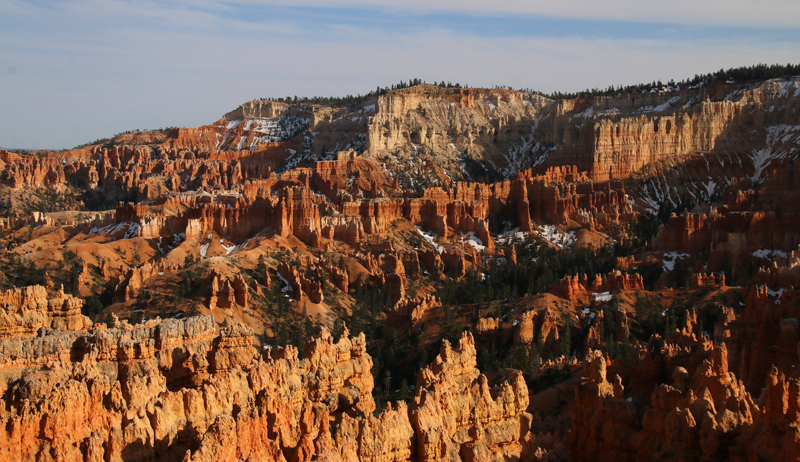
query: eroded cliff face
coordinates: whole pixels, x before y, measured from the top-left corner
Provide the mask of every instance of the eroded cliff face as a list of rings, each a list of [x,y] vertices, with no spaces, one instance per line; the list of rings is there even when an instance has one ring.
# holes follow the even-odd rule
[[[800,115],[797,110],[797,99],[793,96],[799,84],[792,80],[747,86],[721,83],[702,88],[660,93],[624,95],[558,102],[551,111],[553,117],[542,121],[539,130],[543,137],[541,142],[558,147],[545,164],[576,165],[596,181],[626,177],[649,164],[667,159],[675,160],[690,154],[720,154],[750,157],[750,153],[764,149],[766,141],[773,130],[780,125],[797,125]],[[754,158],[751,165],[754,172],[759,173],[763,164]]]
[[[365,148],[367,155],[384,161],[389,169],[400,173],[412,166],[423,171],[431,169],[429,162],[443,169],[452,178],[472,178],[491,165],[506,166],[508,152],[521,149],[531,140],[539,112],[551,101],[538,95],[508,90],[462,89],[447,89],[429,85],[423,85],[381,96],[377,100],[374,116],[370,118]],[[431,171],[430,176],[441,183],[447,181],[447,177],[438,172]],[[464,161],[477,163],[480,167],[471,173]]]
[[[213,124],[195,129],[176,129],[153,138],[149,144],[136,144],[132,138],[115,141],[122,145],[107,149],[94,147],[31,160],[11,153],[4,154],[2,179],[12,187],[65,185],[66,179],[109,192],[120,189],[133,190],[140,196],[150,197],[199,188],[228,189],[251,180],[269,178],[271,173],[335,158],[339,151],[352,150],[379,164],[406,188],[439,186],[450,187],[454,181],[515,176],[520,171],[534,166],[539,174],[552,167],[574,168],[592,182],[624,181],[636,173],[650,179],[629,184],[627,192],[637,206],[656,210],[662,201],[680,202],[683,197],[711,196],[744,175],[760,182],[770,167],[791,153],[798,134],[794,130],[800,121],[796,80],[783,80],[749,84],[716,84],[697,88],[553,101],[531,93],[508,90],[461,89],[422,85],[374,97],[350,109],[337,109],[311,104],[252,101],[244,104]]]

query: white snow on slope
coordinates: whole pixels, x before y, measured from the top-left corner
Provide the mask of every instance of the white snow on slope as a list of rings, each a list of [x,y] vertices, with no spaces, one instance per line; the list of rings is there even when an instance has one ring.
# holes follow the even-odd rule
[[[503,244],[510,242],[517,241],[521,241],[525,239],[527,233],[520,231],[518,227],[510,230],[499,235],[496,240],[496,243]]]
[[[281,292],[284,293],[291,291],[293,292],[294,290],[290,284],[289,281],[284,278],[280,272],[276,272],[279,279],[283,282],[284,286],[283,288],[282,286]]]
[[[777,291],[767,288],[768,295],[772,297],[776,297],[777,299],[774,304],[779,304],[781,303],[781,299],[786,289],[782,288],[777,290]],[[764,286],[761,287],[764,288]]]
[[[435,242],[434,237],[436,236],[432,233],[427,233],[420,228],[422,227],[416,226],[416,228],[420,235],[428,241],[437,251],[440,255],[442,253],[444,249],[442,246],[438,246]]]
[[[230,255],[236,248],[236,246],[234,245],[230,246],[226,246],[223,239],[220,239],[220,243],[222,246],[226,251],[226,255]]]
[[[483,241],[476,236],[474,232],[470,232],[466,233],[461,233],[462,242],[470,245],[479,251],[483,251],[485,248]]]
[[[573,231],[566,232],[560,231],[553,225],[542,225],[537,230],[538,234],[544,239],[560,248],[570,245],[575,242],[577,238],[575,232]]]
[[[129,239],[135,237],[137,237],[139,234],[140,225],[137,223],[132,223],[129,227],[125,234],[124,239]]]
[[[663,255],[663,267],[664,271],[673,271],[676,260],[690,257],[690,255],[685,253],[681,253],[674,251],[668,252]]]
[[[675,96],[666,101],[666,102],[656,106],[645,106],[640,108],[637,112],[644,113],[657,112],[661,112],[667,109],[676,103],[680,100],[680,96]]]
[[[606,291],[608,292],[598,293],[593,293],[593,298],[597,301],[607,302],[613,300],[613,296],[610,292]]]
[[[788,253],[778,250],[758,249],[752,253],[753,257],[771,260],[775,260],[775,258],[779,256],[783,258],[788,258]]]
[[[714,193],[717,184],[713,181],[709,181],[708,183],[703,185],[704,186],[709,197],[711,197]]]
[[[794,125],[779,124],[767,128],[766,146],[759,150],[754,150],[750,156],[753,163],[754,172],[751,176],[751,181],[756,181],[760,180],[763,173],[767,166],[774,160],[784,158],[794,150],[787,148],[781,145],[791,142],[793,138],[797,144],[800,140],[799,132],[800,126]]]

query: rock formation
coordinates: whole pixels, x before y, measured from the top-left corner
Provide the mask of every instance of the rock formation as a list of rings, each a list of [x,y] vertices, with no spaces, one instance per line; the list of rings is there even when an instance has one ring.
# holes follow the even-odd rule
[[[748,460],[756,454],[763,460],[794,460],[800,447],[796,431],[791,423],[796,416],[790,411],[793,392],[782,374],[774,368],[767,376],[767,390],[758,403],[752,399],[744,386],[728,368],[728,352],[725,344],[719,344],[691,375],[684,367],[675,367],[672,377],[673,385],[661,384],[655,388],[641,422],[637,418],[637,407],[632,398],[625,399],[625,391],[619,374],[608,383],[606,368],[607,360],[598,353],[591,353],[584,363],[585,377],[575,389],[575,403],[572,411],[573,429],[567,436],[567,449],[574,460]],[[705,351],[701,350],[694,354],[705,356]],[[772,445],[762,446],[767,439]]]
[[[56,293],[55,297],[50,298],[45,288],[41,286],[30,286],[22,288],[8,290],[0,295],[0,338],[27,338],[36,336],[38,331],[43,328],[62,330],[84,331],[91,326],[91,321],[81,314],[82,301],[74,296],[64,293],[63,288]]]
[[[349,337],[347,329],[336,343],[325,328],[305,346],[302,360],[294,347],[278,348],[262,356],[253,348],[252,330],[237,323],[217,328],[211,316],[178,320],[155,320],[139,326],[118,322],[114,328],[80,326],[81,331],[69,330],[72,325],[54,323],[39,327],[41,335],[35,338],[25,330],[8,331],[0,343],[4,387],[0,439],[2,455],[26,461],[57,454],[61,460],[122,460],[137,459],[232,460],[259,459],[282,460],[441,460],[441,456],[474,460],[520,456],[531,417],[526,411],[529,393],[520,375],[514,376],[513,383],[491,388],[476,368],[476,353],[472,336],[463,336],[455,350],[446,341],[434,363],[419,374],[416,396],[412,403],[387,404],[378,416],[373,416],[371,357],[366,353],[365,336]],[[51,319],[56,305],[40,299],[41,287],[4,293],[5,304]],[[26,318],[13,319],[29,330]]]
[[[445,339],[439,355],[430,367],[420,371],[417,380],[417,392],[412,418],[416,434],[418,460],[430,461],[443,460],[461,460],[473,461],[484,460],[502,460],[519,457],[522,453],[524,439],[529,430],[532,417],[525,412],[528,405],[528,389],[520,373],[514,375],[511,384],[505,382],[498,388],[490,389],[486,378],[476,368],[474,342],[471,336],[463,335],[456,350]]]

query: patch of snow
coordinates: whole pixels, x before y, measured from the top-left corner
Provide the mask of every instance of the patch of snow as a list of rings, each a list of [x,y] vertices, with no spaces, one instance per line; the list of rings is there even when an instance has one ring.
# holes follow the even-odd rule
[[[775,96],[776,98],[780,98],[788,96],[788,89],[791,82],[787,81],[783,81],[779,82],[775,82],[775,83],[780,89],[780,90]]]
[[[362,110],[366,113],[374,112],[376,107],[375,104],[371,104],[366,106]]]
[[[772,290],[768,288],[767,287],[768,296],[777,298],[776,302],[774,303],[779,304],[781,304],[780,303],[782,296],[786,290],[786,289],[782,288],[777,290]],[[763,285],[762,288],[764,287]]]
[[[583,117],[592,116],[594,111],[593,110],[593,106],[590,106],[590,107],[579,113],[574,115],[573,117]]]
[[[220,239],[220,243],[222,246],[226,251],[226,255],[230,255],[236,248],[236,246],[234,245],[230,246],[226,246],[223,239]]]
[[[125,234],[124,239],[127,239],[131,238],[136,237],[139,235],[140,225],[137,223],[132,223],[129,227]]]
[[[545,161],[550,153],[555,149],[555,146],[548,148],[544,146],[539,142],[535,142],[535,135],[540,119],[536,119],[528,136],[520,136],[520,142],[513,142],[504,156],[507,165],[500,170],[505,178],[512,178],[518,171],[528,167],[536,167]]]
[[[108,229],[104,232],[105,235],[112,234],[112,235],[122,228],[131,224],[128,222],[124,222],[116,225]]]
[[[663,174],[654,179],[650,178],[644,185],[644,190],[641,191],[638,198],[646,204],[651,213],[657,213],[660,209],[660,204],[668,201],[675,206],[677,205],[672,196],[677,196],[677,191],[670,183]]]
[[[436,244],[434,239],[435,235],[432,233],[427,233],[422,230],[420,226],[416,226],[418,233],[424,238],[436,249],[439,254],[443,253],[444,248]]]
[[[201,258],[205,258],[210,243],[205,244],[201,245],[200,252],[200,254]]]
[[[510,230],[506,232],[499,234],[496,240],[497,243],[504,244],[511,242],[518,241],[523,241],[528,233],[524,232],[520,232],[518,227]]]
[[[671,98],[665,102],[659,105],[655,106],[646,106],[639,108],[638,112],[642,113],[657,112],[661,112],[667,109],[680,100],[680,96],[676,96]]]
[[[703,185],[705,188],[709,198],[713,195],[717,184],[713,181],[709,181],[708,183]]]
[[[758,249],[752,253],[753,257],[771,260],[775,260],[775,258],[779,256],[783,258],[788,258],[788,254],[784,251],[778,250]]]
[[[293,292],[294,290],[288,281],[284,278],[280,272],[276,272],[278,277],[285,285],[286,286],[282,287],[281,292],[284,293],[291,291]]]
[[[566,232],[560,231],[553,225],[541,225],[537,230],[538,234],[544,239],[560,248],[573,244],[577,238],[575,232],[573,231]]]
[[[736,96],[743,93],[745,90],[743,89],[739,89],[741,90],[737,90],[730,93],[724,97],[723,101],[727,101]]]
[[[235,250],[238,250],[242,248],[246,248],[249,243],[254,239],[254,237],[249,239],[243,243],[239,245],[235,246]]]
[[[664,271],[673,271],[676,260],[690,257],[690,255],[685,253],[681,253],[674,251],[668,252],[663,255],[663,267]]]
[[[485,248],[485,246],[481,239],[476,236],[474,232],[470,231],[467,234],[461,233],[462,243],[466,243],[466,244],[470,245],[480,252],[482,252]],[[463,240],[466,238],[466,241]]]
[[[186,239],[186,234],[184,233],[178,233],[173,236],[173,245],[178,245]]]
[[[751,181],[756,181],[760,178],[762,173],[764,169],[768,164],[770,160],[771,154],[771,149],[768,147],[753,152],[751,157],[753,164],[754,172],[751,176]]]
[[[608,291],[607,292],[599,293],[593,293],[593,298],[597,301],[607,302],[612,300],[613,299],[613,295]]]
[[[88,234],[89,235],[95,234],[96,233],[107,232],[107,231],[112,225],[110,224],[106,226],[101,228],[95,227],[91,228],[91,229]]]

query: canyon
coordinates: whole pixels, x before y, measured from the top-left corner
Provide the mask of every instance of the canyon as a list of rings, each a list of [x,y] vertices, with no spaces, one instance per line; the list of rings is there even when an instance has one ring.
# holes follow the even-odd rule
[[[495,460],[795,460],[800,458],[800,291],[800,187],[800,79],[786,78],[751,82],[714,79],[698,85],[556,99],[525,91],[420,85],[370,95],[347,107],[267,100],[249,101],[206,126],[129,134],[69,151],[0,152],[0,454],[16,460],[486,461]]]

